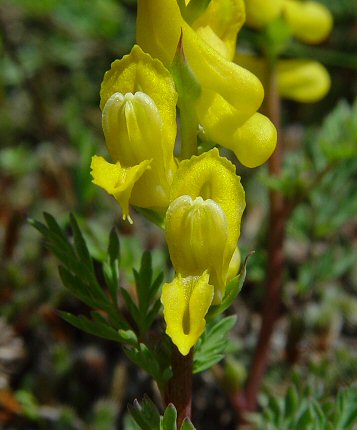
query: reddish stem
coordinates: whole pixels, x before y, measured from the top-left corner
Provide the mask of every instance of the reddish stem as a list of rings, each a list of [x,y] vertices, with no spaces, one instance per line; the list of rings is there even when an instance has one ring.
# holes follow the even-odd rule
[[[177,429],[180,429],[183,422],[186,417],[191,418],[192,390],[192,375],[193,355],[192,348],[188,355],[183,356],[174,345],[172,353],[171,361],[173,376],[169,382],[165,394],[165,401],[166,405],[172,403],[176,407],[177,413]]]
[[[274,190],[270,192],[270,218],[268,240],[268,256],[266,286],[265,287],[266,291],[263,306],[261,326],[255,351],[251,367],[244,392],[239,394],[233,401],[235,406],[238,410],[241,420],[245,412],[255,410],[257,406],[257,398],[266,369],[272,336],[275,323],[279,316],[281,301],[281,293],[283,282],[284,256],[283,251],[283,245],[285,233],[286,214],[286,206],[284,201],[284,197],[281,192]],[[280,122],[280,100],[277,88],[276,74],[272,68],[269,78],[269,86],[267,91],[266,106],[267,113],[279,132]],[[269,161],[269,171],[271,176],[280,176],[283,157],[283,148],[281,134],[279,133],[278,144],[276,149]]]

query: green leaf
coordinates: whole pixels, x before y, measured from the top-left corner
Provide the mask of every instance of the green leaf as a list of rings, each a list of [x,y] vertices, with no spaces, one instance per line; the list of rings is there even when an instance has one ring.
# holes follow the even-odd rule
[[[96,302],[95,300],[82,282],[77,276],[73,274],[63,266],[59,266],[59,272],[62,282],[67,289],[76,297],[88,306],[94,308],[96,307]]]
[[[288,417],[294,415],[298,408],[299,404],[299,397],[295,386],[290,386],[292,387],[289,387],[285,403],[285,415]]]
[[[134,270],[134,274],[139,301],[139,307],[141,314],[145,315],[149,306],[150,292],[152,280],[152,260],[150,251],[145,251],[142,256],[141,262],[140,271],[138,272]]]
[[[227,336],[229,332],[236,323],[236,316],[231,316],[218,320],[213,320],[207,324],[205,332],[201,337],[195,348],[193,368],[193,373],[199,373],[211,367],[222,359],[225,351],[229,343],[229,339]]]
[[[133,430],[135,429],[146,430],[176,430],[177,422],[177,412],[173,404],[169,404],[164,412],[163,418],[161,417],[155,404],[145,395],[140,405],[140,403],[135,399],[133,406],[129,406],[129,417],[131,422],[128,420],[125,422],[130,424],[129,428]],[[195,430],[195,428],[187,417],[180,430]],[[127,424],[125,428],[127,428]]]
[[[173,404],[169,404],[166,409],[162,420],[162,430],[176,430],[177,411]]]
[[[124,349],[125,352],[128,358],[152,376],[157,381],[161,381],[163,376],[157,359],[152,351],[144,344],[140,343],[139,348],[128,349]]]
[[[114,341],[119,342],[127,342],[120,335],[119,333],[114,330],[111,326],[105,324],[98,321],[92,321],[83,315],[75,316],[67,312],[59,311],[59,315],[66,321],[75,327],[85,332],[105,339]]]
[[[181,110],[189,107],[193,108],[201,93],[201,88],[200,84],[186,59],[185,52],[185,47],[182,42],[182,37],[180,37],[177,48],[170,70],[173,77],[178,95],[178,105]]]
[[[113,228],[110,233],[109,237],[108,250],[107,252],[108,256],[107,260],[103,263],[103,271],[110,294],[113,301],[116,307],[118,308],[118,300],[119,278],[120,249],[120,244],[119,239],[114,228]]]
[[[120,260],[120,244],[118,236],[117,236],[115,228],[113,227],[111,231],[109,236],[108,253],[109,258],[111,263],[115,262]]]
[[[124,339],[126,343],[133,345],[137,345],[138,344],[138,340],[136,335],[134,331],[130,330],[125,330],[119,329],[119,331],[118,332],[122,339]]]
[[[127,293],[123,292],[123,296],[131,314],[135,321],[139,329],[141,336],[144,336],[151,326],[160,311],[161,306],[160,302],[157,298],[157,293],[163,281],[163,273],[160,273],[153,282],[152,258],[150,252],[146,251],[142,256],[141,263],[139,271],[133,269],[138,299],[138,307]]]
[[[162,306],[161,301],[162,300],[158,299],[157,300],[151,308],[151,309],[146,316],[145,321],[145,331],[149,330],[149,329],[158,315]]]
[[[141,404],[136,400],[134,401],[134,405],[129,407],[129,413],[141,430],[160,430],[160,415],[154,403],[146,396],[145,396]]]
[[[66,286],[74,294],[87,304],[91,302],[90,306],[100,308],[107,311],[111,310],[111,305],[106,295],[100,286],[96,278],[89,254],[82,235],[76,222],[72,215],[71,220],[74,237],[74,248],[69,241],[64,231],[62,231],[55,219],[49,214],[45,213],[44,216],[48,226],[33,220],[32,225],[40,231],[47,241],[49,249],[54,253],[61,262],[63,266],[59,272]]]
[[[122,288],[121,289],[121,293],[124,299],[126,305],[130,314],[134,320],[137,325],[140,326],[141,318],[140,312],[138,308],[135,303],[126,289]]]
[[[354,428],[353,426],[357,423],[357,410],[356,406],[357,402],[357,387],[354,386],[342,391],[338,393],[335,413],[333,422],[336,429],[347,430]]]
[[[72,231],[74,235],[74,243],[77,255],[79,258],[83,263],[88,265],[90,271],[93,271],[93,267],[92,260],[89,253],[88,249],[82,234],[80,230],[77,222],[73,214],[70,214],[70,223]]]
[[[164,279],[164,275],[163,272],[160,272],[159,274],[153,282],[150,287],[150,302],[152,302],[155,298],[162,284]]]
[[[191,422],[189,418],[185,418],[185,419],[181,427],[181,430],[195,430],[195,428]]]

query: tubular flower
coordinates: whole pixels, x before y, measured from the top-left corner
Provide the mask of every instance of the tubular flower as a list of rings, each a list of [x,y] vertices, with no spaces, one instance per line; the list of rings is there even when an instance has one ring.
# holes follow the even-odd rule
[[[281,13],[284,0],[245,0],[246,10],[246,24],[251,27],[256,28],[261,28],[266,26],[270,22],[277,18]]]
[[[187,355],[203,332],[206,323],[204,318],[211,304],[213,296],[213,286],[209,284],[209,275],[205,271],[201,276],[182,277],[179,273],[171,283],[164,284],[161,298],[164,308],[164,317],[167,325],[166,332],[171,338],[173,342],[177,347],[182,355]]]
[[[331,31],[333,23],[332,15],[326,7],[314,1],[288,0],[269,0],[268,2],[263,0],[245,0],[247,17],[247,24],[252,27],[260,29],[266,26],[272,21],[280,16],[285,20],[294,36],[298,39],[306,43],[311,44],[319,43],[325,39]]]
[[[313,1],[309,1],[303,2],[295,0],[284,0],[284,16],[294,36],[305,43],[312,44],[320,43],[328,36],[332,28],[333,22],[332,16],[329,10],[321,4]]]
[[[278,90],[281,97],[299,102],[315,102],[323,98],[329,90],[331,84],[330,77],[325,67],[319,63],[315,61],[300,59],[291,59],[287,60],[278,60],[277,65],[277,72]],[[259,58],[250,54],[242,53],[236,54],[236,61],[257,75],[265,86],[267,83],[268,67],[263,58]]]
[[[280,94],[285,98],[301,102],[314,102],[319,100],[325,96],[329,90],[331,85],[331,82],[329,74],[324,66],[318,62],[306,60],[285,60],[278,63],[278,89]]]
[[[153,59],[142,51],[138,46],[134,46],[130,54],[114,62],[110,70],[105,74],[101,89],[102,124],[107,148],[115,164],[108,163],[101,157],[95,156],[91,162],[93,181],[115,197],[122,209],[124,219],[128,216],[130,203],[139,207],[165,210],[169,203],[169,190],[176,167],[173,156],[176,133],[176,109],[177,95],[171,75],[159,60]]]
[[[233,60],[236,49],[236,43],[237,35],[245,20],[245,10],[243,0],[211,0],[205,12],[192,23],[192,27],[196,32],[206,43],[219,52],[222,56],[231,61]]]
[[[199,156],[195,156],[180,163],[172,184],[170,196],[171,203],[166,214],[165,231],[171,259],[176,272],[185,277],[201,275],[206,269],[210,277],[210,282],[215,289],[213,304],[220,303],[225,290],[230,263],[235,252],[240,233],[240,220],[245,207],[244,191],[233,165],[225,158],[220,156],[216,148]]]
[[[184,20],[176,0],[138,0],[137,35],[138,44],[153,56],[162,60],[167,67],[171,66],[182,31],[182,43],[186,60],[194,74],[201,87],[201,93],[196,103],[197,117],[208,138],[226,147],[228,142],[235,141],[235,146],[246,145],[246,140],[238,141],[239,133],[235,132],[255,115],[263,100],[263,88],[258,79],[251,73],[231,61],[236,34],[240,27],[244,14],[243,3],[239,0],[232,1],[212,0],[204,14],[192,23],[193,28]],[[263,141],[257,141],[255,132],[250,135],[249,144],[252,154],[249,165],[254,167],[265,162],[275,148],[276,140],[266,138],[264,143],[266,159],[260,156],[258,160],[254,155],[262,145]],[[265,121],[270,125],[268,119],[261,117],[259,122]],[[269,133],[269,138],[273,137],[273,133]],[[235,24],[233,18],[238,19]]]
[[[170,247],[170,255],[177,272],[184,276],[191,275],[200,275],[205,269],[209,270],[212,281],[215,285],[225,285],[225,277],[223,272],[223,257],[227,241],[228,231],[227,219],[223,210],[214,200],[210,199],[203,200],[201,196],[192,199],[192,196],[184,195],[175,199],[171,204],[166,214],[166,237]]]

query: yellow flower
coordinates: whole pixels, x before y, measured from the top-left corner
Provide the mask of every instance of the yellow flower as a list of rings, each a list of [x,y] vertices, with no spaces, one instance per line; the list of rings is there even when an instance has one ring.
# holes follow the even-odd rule
[[[319,3],[314,1],[288,0],[245,0],[247,17],[247,23],[250,27],[261,29],[280,16],[285,20],[294,36],[298,39],[306,43],[312,44],[319,43],[325,39],[331,31],[333,23],[332,15],[326,7]]]
[[[203,200],[201,196],[194,199],[190,196],[184,195],[175,199],[170,205],[166,214],[166,238],[170,248],[170,257],[176,271],[184,276],[193,275],[200,275],[206,270],[210,272],[211,282],[215,285],[225,285],[225,273],[222,273],[224,253],[227,241],[228,231],[228,223],[224,212],[220,206],[214,200],[210,199]]]
[[[129,203],[138,207],[165,210],[169,203],[169,190],[176,167],[173,156],[176,134],[176,108],[177,96],[173,80],[170,74],[160,61],[143,52],[138,46],[134,46],[130,54],[114,62],[110,70],[105,74],[101,89],[102,124],[107,148],[115,164],[108,163],[101,157],[93,157],[92,168],[93,181],[115,197],[122,209],[124,218],[128,217]]]
[[[190,27],[183,18],[176,0],[138,0],[137,33],[138,44],[153,56],[162,60],[167,67],[171,66],[182,31],[182,43],[185,57],[201,87],[201,94],[196,104],[197,117],[207,137],[219,144],[226,146],[227,141],[235,140],[236,146],[246,144],[246,140],[236,141],[238,134],[237,129],[253,116],[263,101],[263,89],[258,79],[252,74],[227,59],[232,57],[232,47],[235,39],[231,36],[239,29],[244,14],[242,2],[212,1],[205,13],[193,23],[194,28]],[[249,145],[252,155],[248,165],[256,166],[264,162],[271,155],[277,141],[266,139],[264,145],[265,149],[264,156],[254,157],[263,143],[256,140],[256,132],[250,136]],[[234,25],[228,14],[233,11],[239,23]],[[264,120],[270,125],[267,118],[261,117],[259,121],[260,125]],[[273,132],[267,136],[272,137]]]
[[[170,337],[179,350],[182,355],[187,355],[203,332],[206,323],[204,318],[211,304],[213,296],[213,287],[209,283],[209,276],[206,271],[200,276],[195,276],[183,277],[179,274],[171,283],[164,284],[161,298],[164,308],[164,318],[167,325],[166,332]]]
[[[282,97],[301,102],[314,102],[323,98],[329,91],[331,84],[330,76],[325,67],[321,64],[315,61],[299,59],[300,60],[285,60],[278,63],[278,90]]]
[[[328,93],[331,83],[330,77],[325,67],[319,63],[315,61],[300,59],[287,59],[277,61],[277,70],[278,90],[281,97],[292,100],[306,103],[319,101]],[[236,61],[251,71],[258,76],[264,85],[267,85],[267,78],[268,72],[267,65],[263,58],[255,57],[254,55],[245,53],[240,53],[236,55]]]
[[[214,304],[220,303],[225,290],[230,263],[235,252],[240,233],[240,225],[241,217],[245,207],[245,198],[243,188],[232,164],[225,158],[220,156],[216,148],[199,156],[195,156],[180,163],[172,184],[170,196],[171,203],[167,211],[165,224],[166,238],[172,263],[176,271],[186,277],[190,275],[201,275],[206,269],[210,276],[210,282],[215,288]]]
[[[246,24],[251,27],[256,28],[260,28],[265,27],[269,23],[278,17],[281,13],[284,0],[245,0],[246,10]]]
[[[233,60],[236,49],[236,43],[237,35],[245,20],[245,10],[243,0],[211,0],[205,12],[192,23],[192,27],[201,38],[213,48],[217,50],[222,56],[229,60]]]
[[[333,20],[330,11],[323,5],[313,1],[308,1],[304,2],[293,0],[284,0],[284,16],[294,36],[304,42],[310,44],[314,44],[322,42],[330,33],[333,25]]]

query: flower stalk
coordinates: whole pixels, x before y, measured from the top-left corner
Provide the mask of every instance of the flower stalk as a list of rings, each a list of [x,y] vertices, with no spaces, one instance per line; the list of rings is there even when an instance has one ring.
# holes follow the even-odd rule
[[[181,428],[183,422],[186,417],[191,418],[192,396],[192,378],[193,356],[193,349],[185,356],[180,353],[176,346],[173,346],[171,361],[173,375],[167,386],[167,388],[164,396],[165,404],[168,405],[171,403],[175,405],[177,412],[177,429]]]
[[[234,401],[241,420],[244,421],[244,413],[255,410],[257,406],[257,398],[266,369],[274,327],[279,315],[281,304],[281,293],[283,284],[284,258],[283,248],[287,213],[283,194],[278,190],[272,190],[269,197],[270,203],[268,251],[267,274],[261,324],[257,342],[251,367],[244,392],[239,395]],[[269,68],[268,84],[266,95],[266,113],[278,130],[278,144],[275,151],[269,161],[269,172],[271,176],[278,177],[281,173],[284,149],[282,136],[279,132],[281,115],[280,110],[280,97],[278,92],[276,68],[272,62]]]

